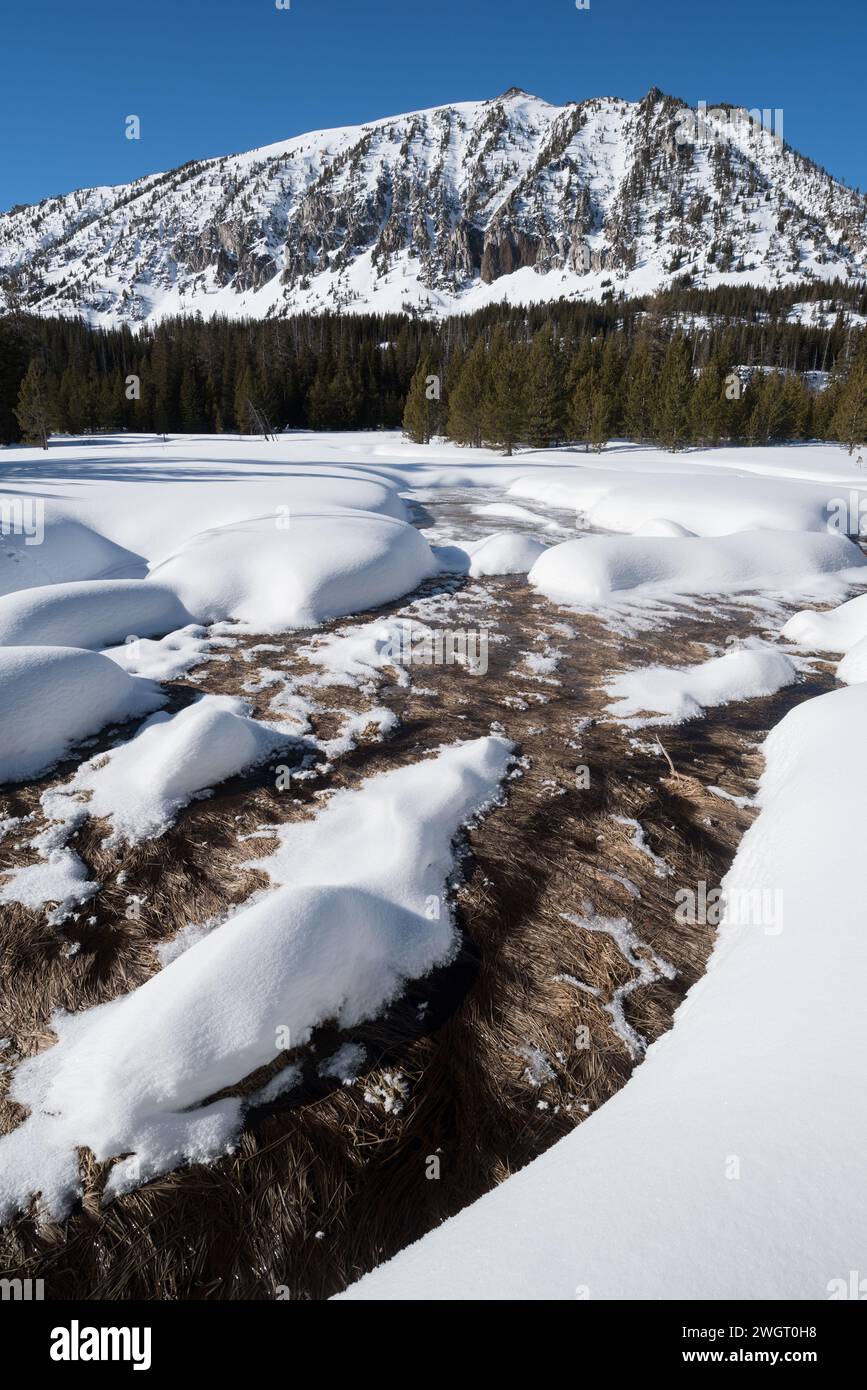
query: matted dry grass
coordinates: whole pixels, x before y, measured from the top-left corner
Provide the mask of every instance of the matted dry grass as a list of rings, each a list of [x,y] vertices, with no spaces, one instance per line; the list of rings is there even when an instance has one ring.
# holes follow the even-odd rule
[[[287,1063],[302,1062],[304,1085],[267,1107],[251,1111],[237,1153],[213,1165],[176,1172],[102,1208],[99,1195],[108,1169],[85,1154],[85,1200],[62,1226],[42,1228],[28,1215],[0,1234],[0,1267],[9,1275],[44,1278],[48,1298],[322,1298],[332,1294],[507,1177],[596,1110],[626,1081],[637,1059],[614,1029],[605,1006],[634,973],[611,937],[576,924],[588,905],[600,916],[629,918],[642,941],[676,970],[627,996],[628,1023],[649,1042],[665,1031],[680,1000],[705,968],[714,929],[675,922],[674,897],[677,887],[720,882],[752,813],[706,791],[711,783],[748,794],[760,769],[758,741],[792,704],[831,683],[830,675],[663,733],[675,776],[647,733],[634,740],[604,717],[600,683],[618,668],[704,659],[705,642],[747,629],[742,608],[713,616],[694,611],[662,632],[616,637],[597,622],[562,613],[516,580],[485,581],[492,602],[471,611],[507,640],[491,644],[486,676],[427,666],[413,680],[436,695],[385,685],[375,698],[396,711],[402,725],[387,742],[363,742],[325,774],[280,793],[268,768],[224,785],[212,799],[192,804],[163,838],[118,853],[103,844],[105,827],[90,822],[72,843],[104,889],[59,931],[23,908],[5,909],[0,929],[1,1029],[22,1056],[51,1044],[52,1010],[86,1008],[135,987],[159,967],[153,948],[185,925],[224,913],[265,883],[245,862],[268,851],[268,839],[242,840],[254,830],[316,813],[320,793],[417,759],[444,743],[485,734],[498,721],[526,759],[522,776],[508,783],[508,801],[464,837],[464,880],[455,897],[463,948],[453,964],[414,984],[380,1019],[347,1033],[321,1028],[300,1057],[289,1053],[234,1090],[247,1094]],[[172,688],[178,708],[201,690],[238,694],[255,670],[237,650]],[[552,639],[565,655],[552,685],[523,676],[519,655],[565,618],[577,635]],[[318,1062],[348,1040],[363,1045],[368,1059],[359,1081],[347,1087],[318,1076]],[[662,878],[613,816],[636,818],[673,872]],[[28,814],[56,775],[37,786],[0,795],[0,816]],[[301,670],[302,636],[286,638],[262,663]],[[365,708],[359,691],[321,691],[325,705]],[[15,834],[0,846],[0,866],[24,862]],[[21,1116],[19,1108],[0,1100],[0,1127],[11,1128]],[[143,899],[138,921],[126,916],[129,894]],[[335,717],[319,718],[316,735],[333,736]],[[627,878],[641,889],[637,900],[611,874]],[[589,768],[590,786],[576,785],[578,765]],[[272,691],[255,696],[264,715]]]

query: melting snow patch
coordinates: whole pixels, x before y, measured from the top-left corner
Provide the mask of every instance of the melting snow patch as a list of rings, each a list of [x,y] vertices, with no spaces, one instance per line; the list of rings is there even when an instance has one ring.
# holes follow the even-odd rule
[[[43,796],[45,814],[58,821],[80,816],[82,809],[91,817],[107,819],[112,827],[109,843],[134,843],[162,835],[171,825],[179,810],[195,797],[241,771],[262,762],[288,741],[283,733],[249,718],[250,706],[242,698],[206,695],[175,715],[160,713],[148,720],[135,739],[82,766],[68,784]],[[89,793],[89,799],[83,808],[77,797]]]
[[[689,667],[654,666],[619,674],[605,685],[605,691],[616,698],[606,708],[630,728],[640,728],[648,724],[676,724],[700,717],[704,709],[736,701],[767,696],[796,681],[799,673],[792,661],[783,653],[760,643],[727,651],[723,656]]]
[[[345,1043],[333,1055],[319,1064],[318,1071],[321,1077],[338,1079],[344,1085],[351,1085],[357,1080],[366,1060],[366,1051],[361,1045],[353,1043]]]
[[[673,870],[663,859],[654,852],[648,843],[645,831],[637,820],[614,814],[611,818],[617,823],[633,831],[632,844],[639,851],[649,857],[654,866],[654,871],[657,877],[666,877],[672,874]]]
[[[133,992],[78,1015],[57,1013],[52,1021],[57,1043],[17,1066],[9,1096],[32,1112],[14,1131],[0,1138],[0,1220],[13,1215],[39,1193],[42,1218],[60,1220],[82,1191],[77,1150],[85,1146],[101,1161],[125,1155],[111,1171],[105,1194],[112,1197],[185,1162],[209,1161],[233,1148],[243,1119],[244,1101],[230,1097],[203,1106],[204,1099],[239,1082],[278,1055],[287,1029],[294,1048],[306,1044],[314,1027],[330,1020],[349,1028],[379,1013],[406,985],[452,957],[458,942],[450,913],[428,916],[430,898],[442,899],[454,870],[453,841],[459,830],[499,800],[513,747],[502,739],[484,738],[442,749],[435,757],[371,778],[357,790],[336,792],[316,819],[281,826],[276,853],[251,865],[267,873],[276,887],[258,895]],[[369,1090],[387,1109],[402,1103],[403,1081],[398,1075]]]

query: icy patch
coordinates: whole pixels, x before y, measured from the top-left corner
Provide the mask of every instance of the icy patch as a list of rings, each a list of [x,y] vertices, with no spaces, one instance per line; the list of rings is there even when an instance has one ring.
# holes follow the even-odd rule
[[[351,1085],[357,1080],[366,1060],[366,1051],[361,1045],[353,1043],[345,1043],[332,1056],[324,1060],[318,1067],[320,1077],[337,1079],[345,1086]]]
[[[400,726],[400,721],[395,712],[385,707],[377,707],[366,711],[347,715],[337,736],[323,745],[323,750],[328,761],[344,756],[355,749],[359,738],[369,729],[373,729],[375,741],[382,741],[390,733]]]
[[[203,662],[217,658],[214,651],[233,647],[237,644],[232,638],[211,636],[206,628],[196,625],[188,625],[155,641],[136,636],[123,645],[106,649],[103,654],[131,674],[158,681],[173,680]]]

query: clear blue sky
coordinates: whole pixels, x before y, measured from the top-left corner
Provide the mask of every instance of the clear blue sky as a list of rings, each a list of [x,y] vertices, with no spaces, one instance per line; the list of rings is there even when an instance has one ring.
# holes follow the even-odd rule
[[[494,96],[514,84],[554,102],[603,95],[639,98],[653,85],[687,100],[784,109],[784,138],[848,183],[867,189],[867,120],[865,116],[867,0],[590,0],[590,10],[577,11],[574,0],[291,0],[291,10],[278,10],[273,0],[6,0],[0,78],[0,209],[83,186],[122,182],[196,158],[244,150],[300,133],[457,100]],[[126,140],[123,119],[133,113],[141,118],[141,140]]]

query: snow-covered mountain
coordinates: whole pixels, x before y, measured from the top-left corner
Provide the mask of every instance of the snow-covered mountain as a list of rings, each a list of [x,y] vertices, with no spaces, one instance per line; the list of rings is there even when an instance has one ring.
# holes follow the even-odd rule
[[[686,105],[654,89],[639,103],[604,97],[558,107],[514,88],[500,96],[302,136],[244,154],[196,162],[125,185],[84,190],[0,214],[0,299],[43,314],[82,315],[95,324],[138,323],[176,313],[264,317],[308,310],[455,312],[506,299],[515,302],[653,291],[686,274],[706,287],[738,280],[770,285],[816,279],[867,278],[867,200],[780,142],[773,133],[718,115],[707,122],[714,138],[684,139]]]

